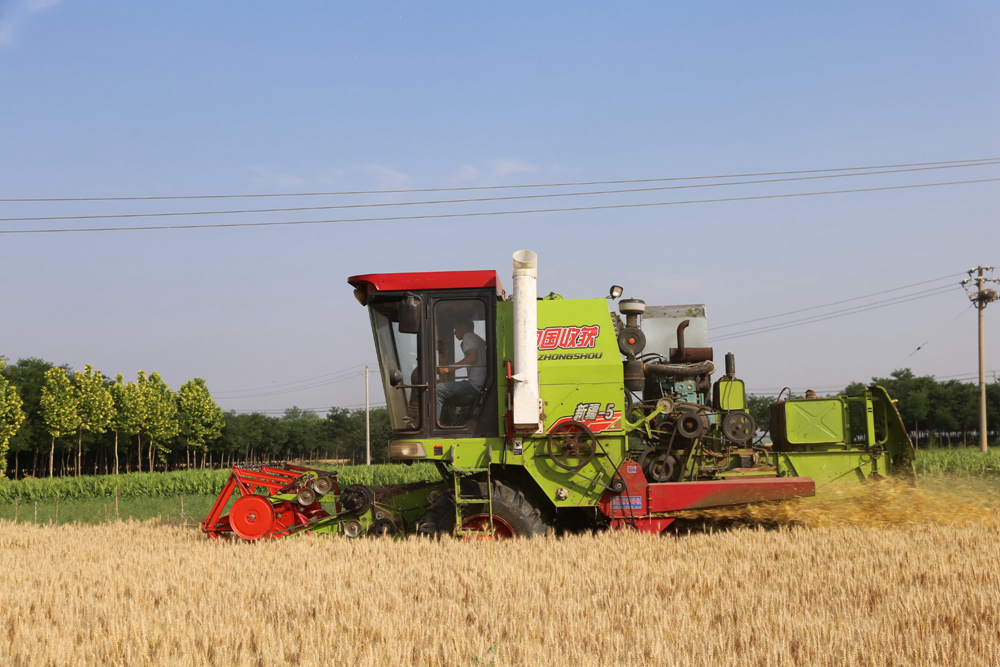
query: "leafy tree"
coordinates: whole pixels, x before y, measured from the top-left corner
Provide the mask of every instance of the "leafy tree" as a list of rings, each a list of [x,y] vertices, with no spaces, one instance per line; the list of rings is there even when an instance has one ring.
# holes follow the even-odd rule
[[[764,396],[749,394],[747,397],[747,410],[754,420],[758,428],[763,430],[767,430],[770,422],[770,405],[777,399],[773,396]]]
[[[42,389],[45,383],[45,373],[53,367],[52,363],[36,358],[25,358],[0,369],[0,374],[16,387],[23,404],[22,408],[27,416],[16,433],[9,442],[10,450],[16,453],[20,451],[33,451],[31,476],[38,476],[38,455],[48,443],[49,439],[46,426],[42,417],[40,404]],[[64,369],[69,370],[64,364]]]
[[[114,473],[119,474],[119,456],[118,447],[119,433],[123,432],[130,435],[137,433],[140,427],[140,416],[137,386],[132,382],[125,384],[122,374],[117,374],[114,382],[109,388],[114,404],[114,411],[110,427],[114,432],[114,452],[115,464]]]
[[[6,464],[6,458],[9,440],[19,429],[25,418],[25,414],[21,407],[23,403],[14,386],[4,377],[0,374],[0,479],[5,478]],[[0,356],[0,372],[4,367],[7,361]]]
[[[286,408],[281,419],[286,420],[304,419],[309,420],[316,420],[320,419],[319,415],[310,410],[304,410],[295,405],[289,408]]]
[[[220,438],[223,424],[223,412],[211,397],[205,382],[202,378],[195,378],[182,385],[178,393],[178,413],[180,434],[185,437],[188,453],[193,445],[196,451],[206,452],[208,443]],[[188,465],[190,468],[190,460],[188,456]]]
[[[77,410],[77,403],[76,394],[64,368],[60,367],[49,368],[45,375],[46,380],[42,390],[42,394],[40,403],[43,419],[51,439],[49,478],[54,475],[54,455],[56,438],[75,431],[81,422]]]
[[[140,369],[137,374],[137,379],[135,383],[130,383],[126,387],[126,392],[131,392],[130,396],[135,410],[134,420],[131,424],[135,429],[128,432],[137,436],[137,470],[141,473],[142,449],[142,436],[149,421],[150,398],[149,381],[144,370]],[[150,454],[149,463],[149,470],[153,471],[153,463],[152,454]]]
[[[76,466],[76,473],[78,477],[82,472],[82,443],[84,430],[98,435],[106,432],[114,417],[114,403],[112,395],[105,383],[105,379],[102,373],[87,363],[83,373],[78,372],[74,374],[73,383],[76,394],[77,404],[77,413],[80,419],[78,427],[78,444]]]
[[[166,456],[171,451],[167,445],[170,440],[179,434],[180,429],[177,414],[177,401],[175,395],[157,373],[153,372],[149,376],[146,386],[145,396],[147,400],[146,420],[144,429],[149,439],[149,458],[152,471],[154,454],[158,456],[162,461],[166,463]]]

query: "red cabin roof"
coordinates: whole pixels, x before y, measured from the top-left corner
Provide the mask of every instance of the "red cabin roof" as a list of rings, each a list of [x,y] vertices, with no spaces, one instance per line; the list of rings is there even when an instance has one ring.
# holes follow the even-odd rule
[[[347,282],[356,288],[363,288],[369,293],[380,291],[467,289],[495,288],[499,297],[505,295],[504,291],[496,272],[492,270],[481,270],[479,271],[453,271],[406,273],[366,274],[349,277]]]

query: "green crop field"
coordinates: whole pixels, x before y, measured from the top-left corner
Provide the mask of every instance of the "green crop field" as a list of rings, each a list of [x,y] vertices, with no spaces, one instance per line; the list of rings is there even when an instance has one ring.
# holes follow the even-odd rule
[[[43,524],[98,523],[108,520],[136,520],[157,519],[174,523],[197,523],[205,517],[230,475],[228,470],[197,470],[163,473],[133,473],[120,475],[90,476],[46,479],[0,480],[0,519]],[[316,466],[337,471],[339,485],[362,484],[372,486],[440,480],[440,475],[433,463],[418,463],[413,465],[383,464],[368,466]]]
[[[18,480],[0,480],[0,503],[13,503],[16,498],[23,502],[66,500],[93,498],[139,498],[188,495],[218,495],[231,473],[227,470],[193,470],[163,473],[145,473]],[[440,476],[433,463],[418,463],[413,465],[387,464],[365,466],[321,467],[337,471],[340,485],[363,484],[371,486],[440,480]]]
[[[200,522],[208,513],[217,496],[211,495],[188,495],[184,496],[169,496],[120,498],[116,505],[115,498],[83,498],[63,501],[55,500],[4,503],[0,504],[0,519],[41,525],[78,523],[85,524],[95,524],[118,519],[142,521],[150,519],[157,519],[168,523],[189,524]]]
[[[0,519],[40,523],[97,523],[118,518],[139,520],[158,519],[173,523],[193,523],[204,519],[229,476],[228,470],[197,470],[165,473],[135,473],[119,475],[71,477],[50,479],[0,480]],[[1000,491],[1000,452],[994,450],[985,455],[971,449],[918,450],[916,464],[918,474],[924,477],[927,484],[940,486],[948,476],[973,476],[981,479],[984,489]],[[337,471],[340,485],[359,484],[370,486],[440,480],[436,467],[430,463],[418,463],[413,465],[385,464],[369,466],[317,466]]]
[[[918,474],[952,474],[993,475],[1000,476],[1000,451],[993,449],[984,455],[979,449],[969,448],[965,449],[941,449],[917,450],[916,467]]]

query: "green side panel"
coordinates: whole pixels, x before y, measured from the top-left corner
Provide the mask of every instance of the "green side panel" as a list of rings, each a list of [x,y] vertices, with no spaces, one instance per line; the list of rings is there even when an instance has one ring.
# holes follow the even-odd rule
[[[548,438],[536,438],[525,441],[524,448],[523,465],[539,487],[539,495],[547,498],[550,503],[557,507],[581,507],[594,506],[603,494],[606,486],[612,482],[615,471],[624,458],[626,443],[624,436],[609,436],[599,433],[598,440],[600,446],[593,460],[578,471],[568,471],[556,465],[548,455]],[[564,499],[558,499],[558,489],[565,489],[566,495]]]
[[[805,400],[791,400],[785,403],[785,415],[787,442],[792,445],[823,444],[842,443],[845,439],[844,403],[839,399],[809,399]]]
[[[715,388],[717,399],[717,409],[725,411],[730,410],[746,410],[746,395],[745,386],[743,380],[737,379],[722,379],[717,382]]]
[[[813,479],[818,490],[827,485],[846,484],[855,484],[866,481],[874,472],[884,474],[884,458],[874,459],[865,451],[860,450],[785,452],[778,454],[778,475],[808,477]]]
[[[611,383],[623,388],[623,366],[607,301],[603,299],[583,300],[557,300],[539,301],[537,310],[539,335],[538,344],[538,360],[540,385],[585,383],[592,384]]]

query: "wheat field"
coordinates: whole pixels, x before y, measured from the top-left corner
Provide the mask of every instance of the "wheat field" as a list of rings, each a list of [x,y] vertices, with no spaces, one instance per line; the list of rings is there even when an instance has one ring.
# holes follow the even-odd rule
[[[266,543],[212,542],[191,528],[150,522],[52,526],[0,524],[0,663],[7,665],[602,665],[1000,665],[1000,527],[984,519],[947,526],[935,521],[892,527],[844,525],[817,528],[743,529],[662,537],[622,533],[511,541],[500,543],[307,537]]]

